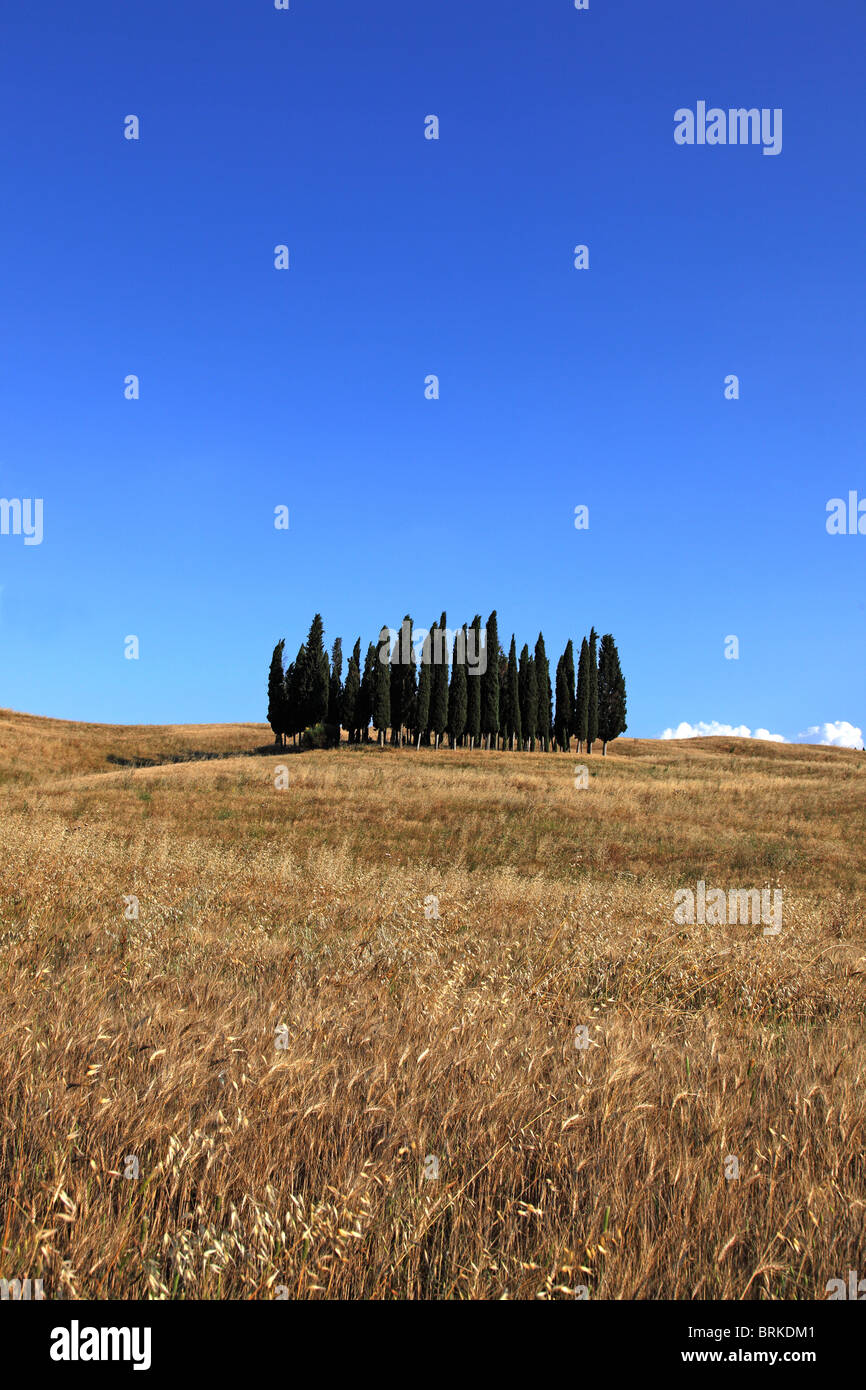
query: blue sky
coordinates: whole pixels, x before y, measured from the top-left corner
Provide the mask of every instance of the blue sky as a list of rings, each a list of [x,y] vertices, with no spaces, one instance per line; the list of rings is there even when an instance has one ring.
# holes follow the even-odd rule
[[[278,637],[294,652],[317,609],[345,647],[409,613],[425,627],[446,608],[451,626],[497,607],[502,640],[534,641],[541,626],[552,657],[591,627],[615,633],[628,683],[630,735],[653,737],[686,721],[761,728],[788,738],[835,720],[866,725],[866,535],[827,535],[827,501],[853,491],[866,500],[863,59],[866,11],[859,0],[818,7],[803,0],[729,0],[723,5],[554,0],[293,0],[287,13],[265,0],[66,4],[54,1],[5,15],[0,117],[4,168],[0,388],[0,497],[44,499],[43,543],[0,534],[0,705],[58,717],[127,723],[263,720],[268,659]],[[676,145],[674,112],[708,106],[783,109],[783,147]],[[573,268],[575,244],[589,246],[589,270]],[[289,245],[290,270],[274,269],[276,245]],[[126,115],[140,117],[140,140],[124,139]],[[123,398],[127,375],[140,377],[140,400]],[[440,117],[439,141],[423,138],[427,115]],[[277,505],[290,507],[289,531],[273,528]],[[139,636],[140,660],[123,658],[128,634]],[[575,506],[589,506],[589,529],[574,529]],[[428,374],[440,377],[440,399],[424,399]],[[739,376],[740,399],[724,399],[727,375]],[[739,660],[724,658],[726,636],[739,637]]]

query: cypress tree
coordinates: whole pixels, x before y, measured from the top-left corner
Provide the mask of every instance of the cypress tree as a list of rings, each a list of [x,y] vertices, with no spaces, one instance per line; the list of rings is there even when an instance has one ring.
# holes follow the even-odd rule
[[[538,734],[538,693],[537,670],[535,658],[530,655],[528,663],[526,681],[526,701],[528,729],[532,751],[535,751]]]
[[[467,668],[467,710],[466,731],[469,738],[469,748],[475,747],[480,737],[481,727],[481,698],[483,678],[480,673],[480,636],[481,620],[480,615],[476,614],[471,625],[473,634],[472,641],[473,664]]]
[[[357,733],[357,721],[360,691],[360,675],[358,663],[360,655],[360,639],[359,639],[349,660],[346,679],[343,691],[342,712],[342,721],[348,732],[348,739],[350,743],[355,742]]]
[[[503,648],[500,645],[498,662],[499,674],[499,729],[502,736],[502,747],[505,749],[510,727],[510,694],[507,681],[508,665],[508,658]],[[499,746],[498,736],[495,742],[495,746]]]
[[[428,735],[432,684],[432,637],[436,627],[435,623],[423,642],[415,710],[416,748],[420,747],[421,741]]]
[[[548,660],[546,654],[543,634],[539,633],[535,649],[535,659],[537,686],[537,732],[542,744],[543,751],[548,752],[552,729],[552,694]]]
[[[414,677],[414,653],[412,644],[413,624],[411,616],[407,614],[404,618],[391,655],[391,742],[402,745],[405,727],[411,723],[413,701],[415,692]]]
[[[342,670],[343,659],[342,654],[342,638],[337,638],[333,645],[329,681],[329,693],[327,719],[328,723],[335,731],[336,743],[340,743],[340,730],[343,720],[343,711],[342,707],[343,697]]]
[[[430,729],[435,738],[435,747],[438,748],[441,737],[447,728],[448,720],[448,694],[449,654],[447,648],[446,628],[447,619],[444,611],[441,616],[439,627],[433,642],[432,661],[432,681],[430,711]]]
[[[522,736],[527,750],[533,746],[536,734],[537,712],[537,683],[534,660],[529,653],[528,647],[525,643],[520,655],[518,678],[518,683]]]
[[[404,668],[405,672],[403,683],[403,720],[406,730],[407,739],[413,740],[416,722],[417,702],[417,665],[413,638],[414,628],[410,618],[410,639],[408,653],[408,661]]]
[[[299,648],[295,661],[290,666],[286,676],[286,732],[295,738],[303,729],[301,698],[301,680],[306,658],[306,650],[303,642]]]
[[[467,708],[466,636],[465,627],[456,632],[448,704],[448,726],[449,744],[451,748],[456,748],[458,741],[463,735],[466,726]]]
[[[359,725],[359,737],[366,743],[369,739],[369,729],[373,713],[374,686],[377,664],[377,650],[374,644],[370,643],[366,654],[360,687],[358,717]]]
[[[616,645],[611,633],[601,637],[598,670],[598,735],[603,742],[602,755],[606,756],[607,743],[626,731],[626,689]]]
[[[380,633],[378,650],[376,654],[373,682],[373,724],[379,735],[379,744],[384,744],[386,734],[391,722],[390,703],[391,674],[390,659],[390,635],[387,627],[383,627]]]
[[[598,735],[598,671],[596,649],[598,635],[593,627],[590,634],[589,643],[588,694],[588,715],[587,752],[592,753],[592,746]]]
[[[295,685],[295,663],[290,663],[285,672],[282,696],[282,727],[284,736],[283,741],[284,746],[289,735],[294,732],[294,708],[292,692]]]
[[[569,718],[565,751],[570,751],[570,738],[576,732],[575,669],[573,641],[569,639],[563,656],[566,682],[569,694],[570,714]]]
[[[499,721],[503,742],[504,749],[510,740],[513,722],[511,706],[511,696],[508,678],[508,657],[500,647],[499,662]]]
[[[589,686],[589,650],[587,641],[584,636],[581,645],[578,668],[575,710],[575,733],[578,743],[578,753],[586,744],[588,733]]]
[[[564,654],[558,661],[556,671],[556,710],[554,723],[556,744],[561,751],[567,751],[570,731],[573,714],[568,683],[566,663]]]
[[[486,736],[486,748],[490,748],[491,737],[496,738],[500,725],[499,696],[500,675],[499,666],[499,649],[497,618],[496,610],[493,610],[488,619],[486,633],[486,668],[481,683],[481,733]]]
[[[285,642],[282,638],[275,647],[272,655],[268,680],[268,707],[267,718],[275,737],[275,743],[282,746],[285,740],[285,720],[286,712],[285,689],[285,678],[283,666],[283,655]]]
[[[519,677],[515,638],[512,634],[509,652],[506,679],[508,716],[508,726],[506,731],[513,751],[516,742],[518,750],[521,744],[522,730],[521,707],[519,692]]]
[[[330,678],[329,664],[323,641],[323,625],[321,615],[317,613],[313,618],[305,647],[303,663],[300,673],[299,690],[301,728],[309,727],[327,720]]]

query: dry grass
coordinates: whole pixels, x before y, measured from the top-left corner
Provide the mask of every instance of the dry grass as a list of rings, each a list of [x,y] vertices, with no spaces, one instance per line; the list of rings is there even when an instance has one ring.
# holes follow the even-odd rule
[[[132,768],[111,761],[252,749],[268,740],[264,727],[140,729],[69,725],[0,714],[0,939],[4,1001],[0,1051],[2,1276],[43,1277],[47,1297],[270,1297],[282,1286],[293,1297],[567,1298],[582,1284],[593,1298],[815,1298],[852,1267],[865,1274],[866,966],[862,854],[866,833],[866,757],[843,751],[713,740],[674,744],[622,742],[591,762],[590,788],[574,789],[575,756],[356,749]],[[760,926],[674,927],[673,893],[701,878],[720,887],[782,887],[785,919],[780,937],[763,937]],[[725,1180],[725,1156],[739,1157],[740,1179]],[[277,764],[289,767],[289,790],[274,790]],[[439,1158],[439,1180],[424,1179],[425,1156]],[[124,919],[124,898],[139,898],[139,920]],[[126,1155],[138,1157],[139,1177],[124,1177]],[[575,1048],[577,1026],[589,1027],[589,1048]]]

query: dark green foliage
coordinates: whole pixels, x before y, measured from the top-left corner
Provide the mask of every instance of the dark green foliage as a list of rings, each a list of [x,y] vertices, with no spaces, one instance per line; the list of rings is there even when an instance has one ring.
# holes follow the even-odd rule
[[[528,647],[525,643],[520,655],[518,679],[519,700],[523,740],[528,747],[533,747],[536,735],[538,701],[537,696],[537,679],[534,660],[529,653]]]
[[[497,737],[500,725],[499,695],[500,691],[499,644],[498,636],[497,613],[493,610],[488,619],[486,631],[486,668],[481,680],[481,732],[486,736],[488,749],[492,740]]]
[[[376,652],[375,667],[373,678],[373,699],[372,722],[379,735],[379,740],[382,744],[391,722],[390,701],[390,634],[387,627],[383,627],[380,632],[378,648]]]
[[[301,674],[303,670],[306,658],[306,650],[304,644],[300,645],[294,662],[290,664],[286,676],[285,688],[286,692],[286,733],[295,736],[302,731],[303,725],[301,703]]]
[[[303,660],[300,668],[298,693],[299,703],[300,727],[304,728],[326,720],[328,711],[330,676],[329,664],[323,641],[323,625],[321,616],[317,613],[313,618],[304,650]]]
[[[467,709],[466,732],[469,738],[469,748],[476,746],[481,734],[481,702],[483,678],[480,674],[480,640],[481,620],[480,615],[476,614],[471,625],[472,630],[471,647],[472,664],[467,667]]]
[[[513,748],[521,746],[522,726],[519,686],[519,676],[515,638],[512,634],[503,689],[501,693],[505,695],[506,720],[504,726],[505,735]]]
[[[556,743],[560,750],[568,751],[570,732],[573,719],[573,711],[571,693],[569,686],[565,656],[563,655],[557,663],[556,678],[556,708],[554,725]]]
[[[343,695],[342,674],[342,666],[343,662],[341,638],[337,638],[333,644],[329,683],[328,718],[328,724],[339,728],[343,722],[342,699]]]
[[[431,696],[432,690],[432,630],[426,637],[422,647],[416,700],[414,725],[417,744],[428,740]]]
[[[343,691],[342,714],[342,722],[348,733],[350,742],[354,742],[358,731],[358,716],[360,692],[360,673],[359,669],[360,643],[360,638],[356,643],[349,661],[346,679]]]
[[[338,741],[336,735],[340,731],[332,725],[320,722],[314,725],[306,727],[301,735],[300,748],[304,751],[334,747]]]
[[[545,649],[543,634],[539,633],[535,649],[535,661],[537,685],[537,734],[544,751],[549,751],[549,745],[552,734],[553,717],[552,702],[552,692],[549,671],[549,665]]]
[[[575,666],[573,641],[569,639],[563,655],[566,682],[569,693],[571,712],[568,728],[568,737],[576,733],[576,699]]]
[[[596,740],[598,735],[598,681],[597,650],[596,646],[598,635],[593,627],[591,631],[589,640],[588,713],[587,752],[591,753],[593,744]]]
[[[437,748],[440,738],[447,728],[448,718],[448,692],[449,656],[446,631],[447,619],[444,611],[432,642],[432,681],[429,724],[430,730],[435,737]]]
[[[458,741],[463,735],[466,727],[467,707],[466,635],[465,626],[455,636],[451,681],[449,692],[448,709],[448,727],[449,743],[452,748],[456,747]]]
[[[588,734],[589,689],[589,649],[587,641],[584,636],[581,645],[578,668],[575,710],[575,734],[578,740],[578,751],[586,745]]]
[[[346,727],[350,742],[368,741],[371,720],[382,743],[388,734],[395,747],[414,740],[438,746],[447,730],[450,747],[466,746],[503,747],[532,748],[569,750],[572,735],[588,753],[599,736],[604,747],[626,730],[626,690],[617,649],[610,633],[599,639],[595,628],[582,640],[575,687],[574,644],[570,639],[557,664],[553,689],[543,635],[539,633],[533,655],[525,643],[518,662],[513,633],[507,657],[499,645],[496,609],[488,618],[482,654],[480,616],[454,634],[454,651],[450,653],[446,614],[433,624],[418,658],[412,620],[407,614],[392,645],[392,629],[382,628],[378,645],[369,644],[362,669],[360,637],[356,640],[343,682],[342,640],[334,640],[330,662],[325,650],[322,617],[317,613],[294,661],[284,671],[285,643],[282,639],[272,653],[268,681],[268,720],[278,744],[321,725],[324,733],[304,740],[305,748],[325,739],[339,745],[341,727]]]
[[[366,653],[360,688],[359,706],[357,718],[360,734],[365,743],[369,737],[369,728],[373,714],[374,689],[376,669],[378,665],[377,650],[374,644],[370,643]]]
[[[601,637],[598,668],[598,735],[601,739],[605,756],[607,743],[626,731],[626,692],[617,649],[611,633]]]
[[[282,744],[285,738],[286,706],[285,677],[283,667],[283,655],[285,642],[282,638],[274,648],[269,671],[268,686],[268,707],[267,718],[275,737],[275,742]]]
[[[405,615],[391,655],[391,743],[402,744],[404,727],[411,727],[415,693],[415,678],[414,653],[412,644],[413,624],[411,616]]]

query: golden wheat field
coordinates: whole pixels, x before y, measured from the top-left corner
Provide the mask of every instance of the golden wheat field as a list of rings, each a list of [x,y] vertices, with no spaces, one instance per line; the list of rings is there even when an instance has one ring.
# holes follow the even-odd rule
[[[863,861],[866,832],[866,756],[851,751],[723,739],[617,743],[588,759],[589,787],[575,786],[576,755],[362,748],[246,756],[271,738],[266,726],[139,728],[71,724],[0,713],[0,967],[2,971],[0,1276],[43,1278],[46,1298],[823,1299],[827,1280],[866,1266],[866,932]],[[758,925],[676,926],[673,893],[696,884],[783,890],[783,928],[773,937]]]

